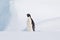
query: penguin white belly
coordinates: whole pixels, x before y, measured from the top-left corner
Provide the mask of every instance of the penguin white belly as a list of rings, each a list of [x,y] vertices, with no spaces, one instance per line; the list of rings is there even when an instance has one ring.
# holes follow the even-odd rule
[[[32,19],[28,18],[27,23],[27,31],[34,31],[32,29],[32,25],[31,20]]]

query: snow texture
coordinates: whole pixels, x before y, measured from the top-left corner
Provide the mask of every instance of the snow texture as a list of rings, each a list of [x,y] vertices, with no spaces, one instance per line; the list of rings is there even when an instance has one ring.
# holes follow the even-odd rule
[[[10,23],[7,23],[7,21],[4,22],[7,23],[6,25],[8,24],[8,26],[3,26],[3,27],[6,27],[6,30],[3,32],[2,31],[0,32],[0,40],[60,40],[60,0],[12,0],[10,1],[10,4],[8,4],[7,2],[9,2],[9,1],[6,0],[3,0],[3,5],[2,5],[2,0],[0,0],[0,7],[1,9],[0,9],[0,15],[2,10],[6,5],[11,5],[9,6],[10,7],[10,12],[11,12],[11,19],[9,17],[5,17],[10,14],[9,13],[4,13],[4,12],[6,12],[6,8],[3,13],[6,14],[3,17],[4,20],[0,21],[1,22],[3,23],[4,20],[5,20],[5,18],[10,19],[10,21],[9,21]],[[24,29],[26,29],[27,26],[26,26],[26,20],[27,20],[27,17],[26,16],[27,13],[30,13],[32,15],[32,17],[35,22],[36,25],[36,32],[27,32],[27,31],[23,31]],[[7,3],[5,4],[5,2]],[[1,25],[0,25],[2,27]],[[4,6],[3,6],[4,5]],[[7,7],[8,8],[8,7]],[[1,18],[0,18],[1,19]],[[5,24],[4,25],[5,25]],[[7,32],[8,31],[8,32]]]
[[[26,14],[29,13],[31,14],[34,21],[35,21],[36,27],[36,31],[40,30],[39,31],[39,32],[43,31],[44,33],[45,31],[50,32],[59,31],[60,33],[60,24],[59,26],[60,22],[60,4],[59,6],[60,2],[59,0],[58,1],[56,0],[15,0],[14,3],[18,16],[18,23],[19,31],[23,30],[27,27],[26,23],[27,19]]]

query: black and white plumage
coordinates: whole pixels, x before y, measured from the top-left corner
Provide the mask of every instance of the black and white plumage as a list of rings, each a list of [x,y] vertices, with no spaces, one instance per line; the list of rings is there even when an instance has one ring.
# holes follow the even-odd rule
[[[27,14],[27,19],[28,17],[27,24],[27,30],[30,31],[35,31],[35,24],[33,20],[34,19],[32,19],[30,14]]]

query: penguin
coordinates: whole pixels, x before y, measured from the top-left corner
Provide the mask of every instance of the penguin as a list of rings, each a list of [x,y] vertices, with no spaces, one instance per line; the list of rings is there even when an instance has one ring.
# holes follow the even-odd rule
[[[27,16],[28,20],[27,21],[27,30],[30,31],[35,31],[35,24],[30,14],[28,12]]]

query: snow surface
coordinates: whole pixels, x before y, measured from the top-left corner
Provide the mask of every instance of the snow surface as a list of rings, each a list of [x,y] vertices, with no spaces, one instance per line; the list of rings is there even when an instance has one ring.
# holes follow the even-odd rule
[[[60,1],[58,0],[59,1],[55,0],[15,0],[14,3],[14,5],[18,15],[18,23],[19,31],[23,30],[27,27],[26,24],[27,19],[26,14],[29,13],[31,14],[33,19],[34,19],[36,26],[36,31],[40,31],[38,32],[44,31],[42,32],[48,31],[46,32],[50,31],[48,32],[60,31]]]
[[[54,31],[60,31],[60,27],[59,26],[60,26],[59,24],[60,24],[60,11],[59,10],[60,9],[60,5],[59,5],[60,3],[59,3],[60,1],[56,1],[56,0],[50,0],[48,1],[48,0],[46,0],[44,1],[44,0],[30,0],[28,1],[28,0],[10,0],[9,2],[8,0],[0,2],[2,3],[2,4],[0,4],[1,6],[0,8],[3,9],[5,7],[1,8],[4,5],[10,9],[9,11],[11,12],[8,14],[7,15],[10,15],[6,20],[8,20],[8,18],[11,19],[9,20],[9,23],[7,23],[7,21],[6,21],[7,24],[6,25],[8,26],[6,28],[5,31],[22,31],[22,30],[26,29],[27,26],[26,26],[27,17],[26,16],[27,13],[30,13],[32,15],[32,17],[35,22],[36,25],[36,31],[40,31],[41,32],[41,31],[51,31],[51,32],[53,31],[54,32]],[[5,5],[5,2],[7,2],[6,5]],[[6,16],[6,13],[5,16]],[[2,5],[2,4],[4,4]],[[8,6],[7,5],[8,5]],[[7,9],[8,10],[8,9]],[[3,11],[3,10],[2,10]],[[7,13],[7,12],[6,12]],[[10,18],[9,18],[10,17]]]
[[[5,31],[2,32],[1,30],[0,35],[0,39],[3,40],[60,40],[60,0],[11,0],[10,3],[11,1],[10,6],[11,18],[10,22],[7,27]],[[27,18],[26,15],[27,13],[31,13],[33,19],[34,19],[36,26],[36,32],[32,32],[22,31],[23,30],[26,28],[26,22]],[[5,1],[6,1],[7,0],[5,0]],[[16,15],[17,15],[17,16],[16,17]]]

